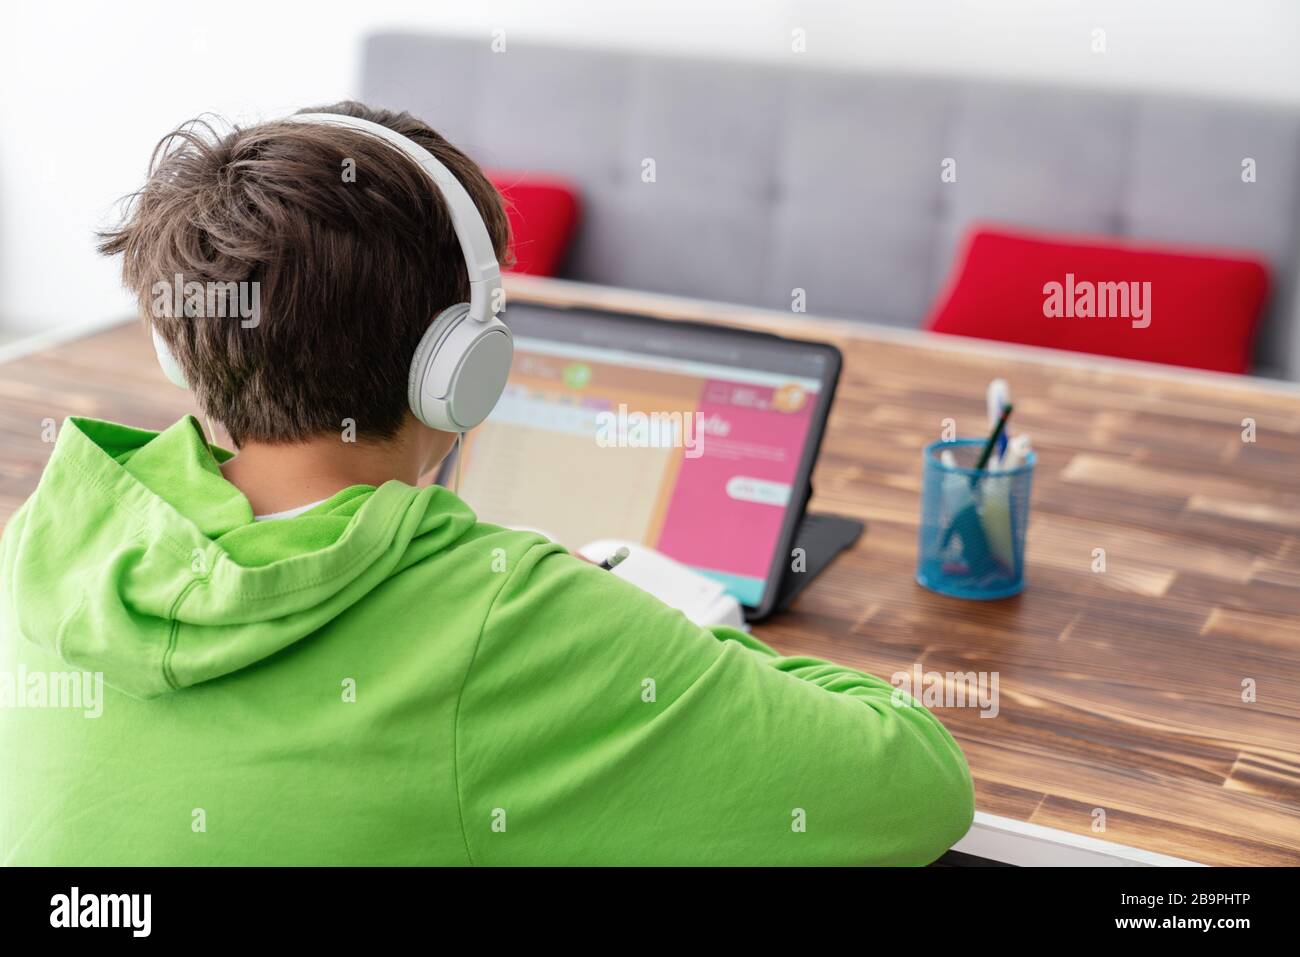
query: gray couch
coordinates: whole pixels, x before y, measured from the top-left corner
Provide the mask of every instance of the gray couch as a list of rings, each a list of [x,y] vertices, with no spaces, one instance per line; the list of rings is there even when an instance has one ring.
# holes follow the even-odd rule
[[[946,276],[958,239],[972,221],[998,221],[1076,233],[1103,234],[1257,251],[1272,265],[1273,295],[1255,353],[1257,373],[1300,380],[1300,330],[1295,283],[1300,253],[1300,112],[1227,101],[890,74],[818,71],[805,66],[690,59],[510,43],[506,53],[492,53],[488,40],[385,32],[365,40],[362,95],[368,103],[414,111],[488,167],[564,174],[583,192],[584,221],[563,273],[569,278],[788,310],[795,287],[806,290],[808,313],[905,326],[919,326]],[[941,183],[941,162],[956,159],[957,182]],[[1240,180],[1244,156],[1258,164],[1255,184]],[[645,158],[655,160],[655,183],[641,179]]]

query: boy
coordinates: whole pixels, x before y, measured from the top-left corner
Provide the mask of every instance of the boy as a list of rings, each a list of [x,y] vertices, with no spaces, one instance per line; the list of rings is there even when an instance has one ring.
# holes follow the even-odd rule
[[[783,658],[744,632],[700,629],[674,610],[537,535],[482,524],[452,492],[416,483],[446,455],[454,436],[424,427],[407,409],[407,370],[430,317],[467,297],[465,266],[441,198],[415,164],[363,133],[322,125],[270,122],[221,136],[192,128],[167,138],[126,220],[101,246],[124,257],[124,278],[180,366],[203,411],[226,428],[239,454],[210,448],[192,417],[156,434],[90,420],[66,421],[38,490],[11,521],[0,544],[0,673],[99,689],[98,715],[48,707],[0,709],[0,862],[16,864],[925,864],[961,837],[972,820],[972,785],[961,752],[937,720],[879,679],[809,658]],[[361,117],[401,132],[434,154],[467,187],[501,258],[509,236],[497,194],[470,160],[415,118],[347,103],[315,110]],[[155,289],[174,280],[258,285],[258,320],[158,318]]]

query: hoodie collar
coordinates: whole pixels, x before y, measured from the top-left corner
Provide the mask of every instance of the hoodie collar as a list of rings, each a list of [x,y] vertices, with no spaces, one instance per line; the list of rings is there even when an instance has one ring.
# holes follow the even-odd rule
[[[207,445],[196,420],[188,416],[159,434],[80,417],[66,420],[39,487],[13,521],[18,546],[9,551],[7,584],[23,635],[79,667],[104,673],[107,684],[146,698],[231,673],[306,638],[402,568],[455,543],[475,521],[473,514],[453,493],[436,486],[418,488],[398,482],[344,489],[309,514],[286,522],[256,523],[246,498],[220,474],[220,465],[231,453]]]

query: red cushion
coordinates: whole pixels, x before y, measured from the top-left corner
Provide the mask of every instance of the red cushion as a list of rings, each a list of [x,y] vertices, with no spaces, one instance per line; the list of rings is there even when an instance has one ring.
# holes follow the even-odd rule
[[[1243,254],[1222,255],[1119,243],[1114,240],[1035,236],[982,227],[969,235],[951,278],[926,326],[933,331],[1206,369],[1242,373],[1249,367],[1252,340],[1267,295],[1268,275],[1264,264]]]
[[[561,179],[496,171],[488,174],[489,178],[503,195],[512,234],[511,249],[514,259],[513,271],[535,275],[552,276],[557,273],[577,225],[579,208],[577,192],[569,183]]]

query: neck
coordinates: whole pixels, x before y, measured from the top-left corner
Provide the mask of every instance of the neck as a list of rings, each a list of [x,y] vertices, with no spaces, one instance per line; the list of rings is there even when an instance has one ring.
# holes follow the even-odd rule
[[[416,486],[423,474],[439,462],[454,441],[454,436],[423,430],[428,435],[417,435],[405,430],[393,439],[381,442],[343,442],[336,434],[314,437],[291,444],[246,443],[222,468],[223,476],[245,494],[255,515],[278,512],[325,499],[346,488],[356,485],[379,486],[392,479]]]

